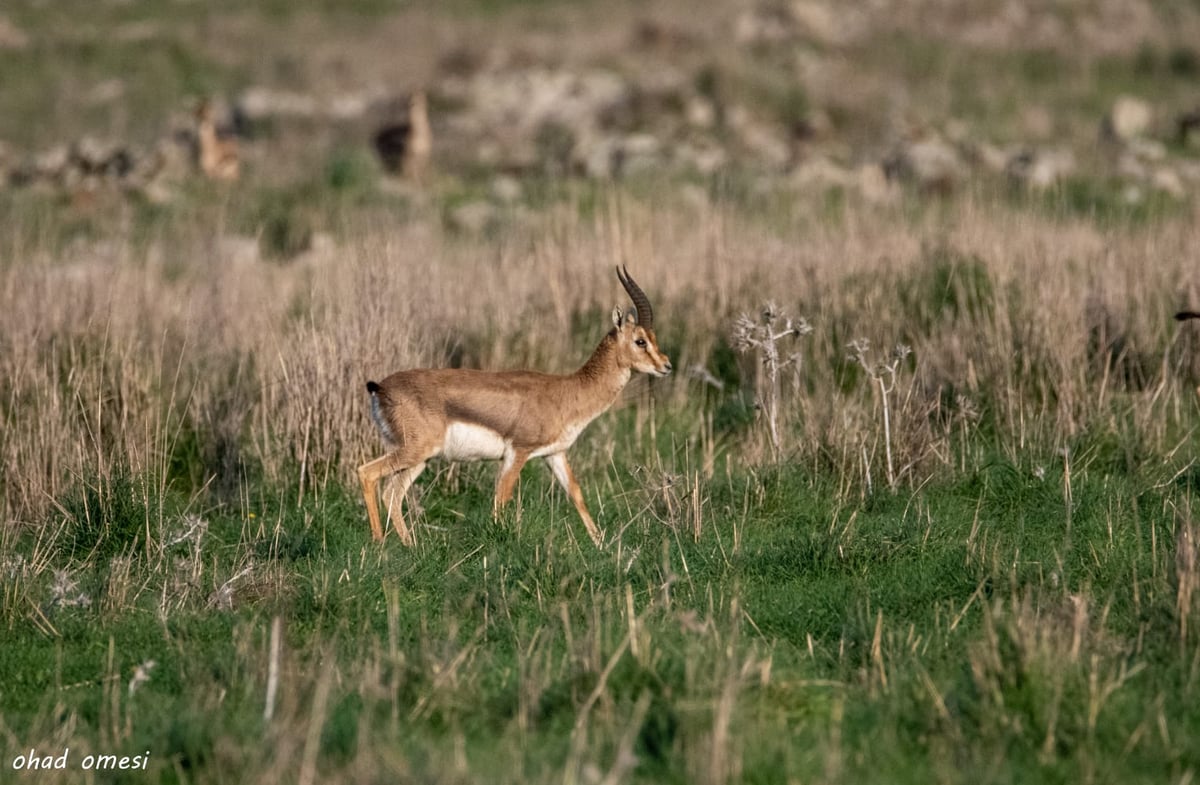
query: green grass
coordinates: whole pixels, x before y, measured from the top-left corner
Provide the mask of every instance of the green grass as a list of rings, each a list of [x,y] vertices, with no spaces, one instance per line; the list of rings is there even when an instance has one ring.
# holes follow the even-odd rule
[[[634,782],[688,782],[717,758],[740,769],[743,781],[784,782],[790,776],[852,781],[924,782],[933,779],[1023,782],[1097,777],[1106,781],[1163,781],[1197,765],[1194,669],[1180,651],[1173,585],[1164,550],[1178,524],[1170,509],[1182,491],[1135,472],[1075,470],[1068,517],[1064,466],[1053,461],[1042,474],[1000,461],[922,489],[848,502],[830,481],[787,467],[713,481],[700,540],[638,511],[638,488],[617,486],[603,501],[609,530],[629,519],[619,548],[596,552],[544,472],[526,471],[523,507],[491,522],[486,474],[468,473],[456,493],[429,477],[417,549],[371,545],[358,501],[333,487],[300,503],[261,487],[243,514],[215,511],[201,546],[200,586],[165,615],[163,591],[191,546],[173,545],[154,559],[135,549],[126,581],[141,588],[121,607],[109,607],[112,550],[52,559],[95,598],[89,607],[57,607],[46,601],[46,575],[25,589],[43,621],[33,624],[29,608],[6,614],[7,644],[1,651],[3,719],[13,738],[48,746],[50,730],[67,715],[76,717],[76,744],[151,756],[150,781],[217,781],[228,771],[264,771],[279,733],[317,728],[316,762],[323,776],[351,779],[366,770],[426,780],[554,781],[588,762],[605,772],[613,764],[627,718],[636,714]],[[270,618],[283,618],[285,679],[277,720],[262,722]],[[234,585],[232,609],[215,606],[211,596],[247,562],[253,574]],[[127,686],[136,665],[154,660],[150,680],[129,696]],[[580,716],[588,716],[582,749],[569,740]],[[718,742],[712,731],[724,714],[732,731]],[[104,728],[124,725],[115,742]],[[21,752],[5,743],[5,761]]]

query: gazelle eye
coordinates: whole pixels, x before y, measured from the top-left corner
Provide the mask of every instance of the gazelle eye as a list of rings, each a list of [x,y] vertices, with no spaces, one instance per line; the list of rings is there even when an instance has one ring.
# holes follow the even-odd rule
[[[647,343],[645,339],[640,338],[635,341],[635,345],[642,348],[646,347]]]

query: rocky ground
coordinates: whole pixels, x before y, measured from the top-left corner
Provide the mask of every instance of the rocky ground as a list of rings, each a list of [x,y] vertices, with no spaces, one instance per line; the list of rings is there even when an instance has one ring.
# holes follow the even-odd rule
[[[195,143],[191,109],[203,95],[215,95],[232,130],[240,135],[250,181],[293,177],[335,146],[366,146],[373,128],[396,117],[409,90],[429,92],[437,169],[442,178],[491,178],[485,203],[518,201],[526,176],[608,179],[647,175],[691,180],[735,172],[767,187],[807,192],[852,191],[872,200],[951,193],[989,183],[1041,191],[1078,182],[1098,183],[1129,205],[1151,198],[1190,201],[1200,186],[1200,52],[1200,10],[1182,3],[1073,3],[1047,10],[1028,3],[871,2],[849,10],[822,0],[788,2],[709,3],[695,14],[684,4],[621,5],[611,14],[586,4],[514,9],[489,23],[424,8],[322,25],[302,10],[271,26],[255,11],[191,12],[178,19],[139,19],[135,6],[90,29],[59,31],[35,11],[0,17],[0,56],[16,66],[58,52],[68,64],[12,86],[17,105],[22,87],[60,91],[34,139],[0,141],[0,180],[8,188],[58,193],[79,207],[110,191],[165,204],[178,196],[178,183],[192,175]],[[172,91],[156,84],[147,111],[133,120],[122,106],[145,91],[146,74],[131,70],[82,74],[77,49],[105,45],[138,48],[195,45],[198,71],[211,64],[210,89]],[[288,48],[311,40],[302,59]]]

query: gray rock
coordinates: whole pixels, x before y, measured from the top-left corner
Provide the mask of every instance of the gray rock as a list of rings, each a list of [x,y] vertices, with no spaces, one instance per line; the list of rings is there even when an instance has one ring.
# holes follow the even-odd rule
[[[1126,95],[1117,98],[1102,124],[1102,134],[1107,138],[1123,143],[1147,133],[1153,121],[1153,112],[1149,104],[1144,100]]]
[[[1004,171],[1013,181],[1030,188],[1037,190],[1049,188],[1074,172],[1076,165],[1073,153],[1069,150],[1036,150],[1029,149],[1019,151],[1010,157]]]
[[[964,177],[964,165],[956,149],[936,136],[929,136],[918,140],[903,144],[883,162],[884,171],[889,180],[911,183],[926,191],[946,192],[954,189]]]

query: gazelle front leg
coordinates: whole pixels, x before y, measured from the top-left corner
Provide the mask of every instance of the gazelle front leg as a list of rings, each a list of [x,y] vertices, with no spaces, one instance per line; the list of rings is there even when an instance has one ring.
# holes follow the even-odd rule
[[[602,546],[603,537],[588,511],[586,507],[582,492],[567,461],[565,451],[548,456],[546,460],[557,480],[568,494],[575,506],[594,544],[598,547]]]

